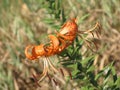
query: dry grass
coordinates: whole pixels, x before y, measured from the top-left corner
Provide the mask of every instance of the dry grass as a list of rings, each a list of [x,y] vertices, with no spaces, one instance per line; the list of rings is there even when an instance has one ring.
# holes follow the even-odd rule
[[[40,1],[36,2],[38,1],[28,0],[30,1],[24,0],[24,2],[21,0],[1,0],[0,3],[0,90],[32,90],[37,88],[36,84],[32,84],[34,83],[34,81],[31,77],[31,72],[41,72],[41,66],[37,66],[39,65],[35,63],[34,64],[28,61],[27,60],[24,54],[24,50],[27,45],[31,43],[38,44],[36,43],[44,42],[41,37],[46,37],[46,33],[50,33],[52,32],[49,26],[42,22],[41,20],[46,17],[48,17],[51,15],[46,14],[46,10],[40,7]],[[97,21],[101,23],[102,28],[101,45],[101,50],[96,59],[94,63],[98,69],[101,69],[110,62],[114,60],[116,61],[116,64],[115,64],[118,74],[120,74],[120,66],[119,68],[120,62],[120,16],[120,7],[119,5],[120,1],[118,0],[89,0],[91,1],[85,0],[66,0],[64,1],[69,3],[67,8],[63,3],[65,9],[69,11],[70,10],[71,10],[69,15],[66,17],[71,17],[77,14],[77,17],[80,18],[85,15],[89,13],[89,17],[84,20],[84,22],[80,23],[79,28],[80,30],[87,29]],[[45,86],[39,89],[44,90],[42,89],[47,90],[51,90],[55,89],[60,90],[60,87],[56,87],[56,86],[50,83],[47,84],[48,80],[47,79],[40,85],[44,85]],[[72,88],[76,88],[76,90],[78,90],[76,82],[71,82],[71,83],[65,85],[66,90],[72,90]],[[37,10],[36,12],[34,11]]]

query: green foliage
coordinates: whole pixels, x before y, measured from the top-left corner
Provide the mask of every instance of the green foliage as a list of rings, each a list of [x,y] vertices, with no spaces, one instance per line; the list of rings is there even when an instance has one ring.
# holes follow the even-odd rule
[[[48,25],[54,30],[59,30],[59,29],[64,22],[68,19],[69,19],[71,12],[76,16],[75,14],[78,14],[78,25],[82,24],[86,21],[86,25],[91,25],[91,23],[88,23],[88,17],[93,17],[96,15],[98,16],[94,19],[98,18],[97,20],[99,19],[101,23],[103,28],[108,31],[115,28],[119,31],[120,30],[119,25],[120,27],[119,18],[120,9],[119,5],[120,1],[118,0],[101,0],[101,3],[99,0],[93,1],[89,0],[10,0],[4,0],[0,1],[0,55],[0,90],[15,90],[15,80],[17,81],[18,79],[18,85],[16,85],[18,87],[22,87],[18,89],[26,88],[27,86],[25,81],[30,75],[30,71],[29,69],[33,66],[28,66],[24,65],[23,60],[25,61],[24,49],[29,42],[36,43],[34,42],[39,42],[38,39],[42,41],[42,38],[36,38],[36,35],[41,36],[43,33],[39,30],[38,29],[39,33],[36,31],[32,29],[36,28],[34,22],[35,20],[37,23],[36,19],[34,20],[33,18],[39,17],[38,13],[40,9],[45,9],[45,15],[42,19],[41,21]],[[96,74],[95,71],[97,69],[93,64],[95,57],[98,53],[89,52],[87,53],[91,53],[87,56],[82,55],[82,48],[84,44],[84,40],[78,37],[75,40],[72,45],[71,45],[65,50],[61,53],[59,55],[60,62],[65,68],[69,68],[71,72],[73,79],[74,82],[77,82],[78,86],[80,90],[120,90],[120,78],[117,74],[114,66],[114,62],[111,63],[105,67],[100,71]],[[33,14],[29,17],[30,21],[26,22],[25,21],[26,18],[22,18],[21,15],[20,10],[21,12],[21,6],[24,2],[25,3]],[[31,22],[34,26],[32,28]],[[96,22],[92,18],[93,22]],[[70,82],[66,82],[66,84],[68,83]],[[80,6],[81,8],[78,7]]]
[[[66,18],[63,6],[62,3],[64,2],[61,0],[47,0],[43,1],[44,5],[43,3],[43,9],[44,7],[47,11],[47,14],[51,15],[50,16],[50,18],[46,18],[42,20],[47,24],[49,24],[52,28],[57,29],[61,28],[58,26],[61,26],[66,20]],[[60,23],[58,24],[56,24],[56,21]]]
[[[80,90],[119,90],[120,88],[120,86],[117,86],[120,84],[119,79],[119,78],[116,73],[115,71],[114,64],[115,63],[111,63],[111,64],[106,66],[103,70],[99,71],[99,73],[95,74],[95,66],[93,65],[94,59],[96,55],[96,54],[91,55],[87,57],[85,57],[80,53],[82,52],[81,49],[83,45],[84,40],[80,39],[78,38],[80,37],[77,37],[73,44],[66,49],[58,56],[62,57],[60,62],[61,62],[63,66],[68,68],[71,69],[71,73],[72,73],[73,80],[75,80],[79,85]],[[58,17],[63,13],[61,12],[60,11],[60,7],[56,7],[58,8],[58,10],[56,13],[55,5],[61,6],[55,3],[57,2],[53,1],[49,1],[49,3],[51,3],[49,7],[48,6],[50,14],[52,14],[56,17],[53,18],[57,19],[61,17]],[[83,22],[86,17],[88,17],[89,14],[86,15],[82,17],[82,18],[78,20],[80,24],[81,23]],[[49,21],[49,22],[50,25],[54,23],[50,23],[51,22],[53,21],[51,20],[46,20]],[[66,59],[67,57],[67,61]]]
[[[95,54],[91,56],[85,57],[83,58],[82,54],[81,56],[81,50],[80,50],[82,46],[82,42],[83,42],[82,40],[78,41],[76,38],[76,40],[73,44],[73,45],[68,48],[61,55],[63,57],[61,62],[62,62],[64,66],[71,69],[72,77],[73,75],[73,80],[77,81],[79,84],[80,90],[119,90],[120,88],[119,83],[120,85],[119,78],[116,73],[115,71],[114,64],[115,63],[112,63],[103,68],[104,69],[98,72],[100,73],[95,74],[95,66],[93,64],[94,59],[95,55]],[[68,60],[64,60],[64,58],[65,58],[68,57]]]

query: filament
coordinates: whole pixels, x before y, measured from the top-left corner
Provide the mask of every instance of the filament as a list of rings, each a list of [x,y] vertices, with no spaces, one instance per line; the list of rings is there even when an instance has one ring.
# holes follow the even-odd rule
[[[46,59],[42,62],[44,62],[43,66],[44,64],[43,74],[42,72],[41,77],[39,81],[38,82],[42,81],[45,77],[47,75],[48,69],[48,63]]]
[[[51,62],[47,57],[47,60],[50,66],[54,71],[55,72],[57,73],[58,71]]]
[[[94,30],[98,27],[99,27],[99,23],[97,22],[95,26],[91,29],[84,32],[85,34],[88,33],[92,32]]]

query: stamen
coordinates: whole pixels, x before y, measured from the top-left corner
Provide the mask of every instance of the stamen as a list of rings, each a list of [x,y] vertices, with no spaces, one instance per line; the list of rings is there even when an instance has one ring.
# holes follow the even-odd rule
[[[54,66],[49,59],[50,58],[46,58],[46,59],[48,62],[50,66],[54,71],[56,73],[58,73],[58,71]]]
[[[95,26],[91,29],[88,30],[84,32],[85,34],[88,33],[92,32],[94,30],[98,27],[99,27],[99,23],[97,22]]]
[[[60,70],[62,74],[63,77],[64,75],[64,73],[61,67]]]
[[[48,63],[46,59],[45,58],[44,62],[43,66],[44,64],[44,68],[43,72],[40,77],[41,77],[39,81],[38,82],[42,81],[45,77],[47,75],[48,69]]]
[[[47,72],[47,77],[49,78],[49,82],[51,82],[51,78],[49,74]]]
[[[57,87],[58,83],[54,78],[53,81]]]
[[[32,74],[34,78],[34,80],[37,86],[41,87],[38,82],[38,80],[34,74]]]
[[[71,72],[68,71],[71,81],[72,80],[72,76]]]

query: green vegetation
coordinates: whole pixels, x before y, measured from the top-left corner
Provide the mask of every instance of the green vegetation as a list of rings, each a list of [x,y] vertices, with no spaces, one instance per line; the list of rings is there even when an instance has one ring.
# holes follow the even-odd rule
[[[32,90],[38,89],[45,90],[55,90],[59,89],[68,90],[74,90],[72,89],[79,90],[120,90],[120,41],[119,43],[120,37],[120,8],[119,3],[120,5],[120,0],[1,0],[0,3],[0,90],[27,90],[25,89]],[[41,63],[32,62],[28,60],[25,56],[24,51],[26,46],[32,44],[38,44],[43,43],[47,40],[47,36],[49,33],[53,33],[60,28],[63,23],[73,17],[77,17],[78,21],[79,30],[86,30],[94,26],[95,23],[98,22],[101,24],[101,39],[96,39],[96,45],[99,47],[97,51],[94,46],[91,42],[91,48],[97,52],[92,51],[86,47],[85,41],[78,36],[75,40],[73,44],[60,54],[56,56],[50,57],[51,61],[55,60],[56,66],[62,64],[62,67],[67,68],[69,72],[71,72],[73,80],[70,80],[69,76],[67,79],[60,78],[65,82],[58,86],[56,86],[46,78],[47,79],[39,84],[43,87],[38,86],[33,79],[32,72],[41,73],[43,68]],[[87,35],[82,35],[83,38]],[[45,36],[46,40],[43,39]]]

